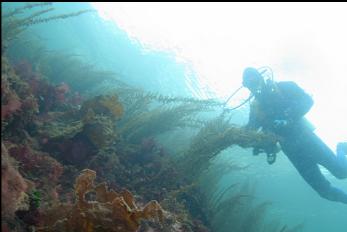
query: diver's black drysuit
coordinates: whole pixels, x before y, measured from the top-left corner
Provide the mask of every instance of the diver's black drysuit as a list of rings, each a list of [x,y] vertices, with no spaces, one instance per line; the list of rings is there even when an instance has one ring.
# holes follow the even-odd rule
[[[347,204],[347,194],[341,190],[332,186],[328,180],[323,176],[318,166],[320,164],[329,170],[336,178],[341,179],[347,178],[347,161],[343,153],[335,155],[333,151],[317,136],[304,118],[304,115],[309,111],[313,104],[312,98],[307,94],[294,82],[268,82],[263,90],[258,94],[252,103],[247,128],[252,129],[258,129],[261,127],[263,131],[269,131],[277,134],[281,138],[280,143],[282,150],[286,155],[308,184],[324,198],[334,201],[342,202]],[[286,120],[288,124],[282,127],[275,127],[274,120]]]

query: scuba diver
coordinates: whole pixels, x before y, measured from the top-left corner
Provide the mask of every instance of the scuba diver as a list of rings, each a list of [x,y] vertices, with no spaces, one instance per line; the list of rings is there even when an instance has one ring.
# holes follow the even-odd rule
[[[243,86],[249,89],[254,98],[251,105],[248,124],[246,125],[246,129],[257,130],[261,128],[263,132],[270,132],[275,134],[280,138],[279,143],[282,150],[307,183],[322,197],[332,201],[342,202],[347,205],[347,195],[344,191],[332,186],[330,182],[324,177],[319,168],[318,164],[323,166],[337,178],[342,179],[347,178],[347,142],[342,142],[337,144],[336,155],[314,132],[312,127],[304,117],[313,105],[313,100],[308,94],[295,83],[289,81],[275,82],[271,79],[265,81],[262,73],[255,68],[249,67],[243,71]]]

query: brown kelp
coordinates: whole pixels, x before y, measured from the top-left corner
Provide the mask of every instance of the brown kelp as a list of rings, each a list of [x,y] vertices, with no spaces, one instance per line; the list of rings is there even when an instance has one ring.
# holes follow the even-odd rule
[[[76,179],[75,186],[76,202],[73,204],[59,204],[42,213],[43,220],[43,225],[39,226],[38,231],[109,231],[126,232],[137,231],[140,224],[140,220],[145,219],[155,219],[163,223],[164,212],[157,201],[148,202],[143,208],[136,205],[133,195],[129,191],[125,190],[121,192],[116,192],[112,190],[108,190],[106,183],[94,184],[94,180],[96,177],[96,172],[85,168]],[[90,192],[95,192],[95,200],[89,202],[86,198],[86,194]]]
[[[279,138],[271,134],[260,133],[248,130],[232,124],[222,115],[206,123],[204,127],[203,126],[192,140],[190,148],[183,154],[181,158],[185,162],[177,161],[182,163],[183,172],[187,173],[189,172],[190,176],[194,178],[200,174],[209,167],[213,158],[214,158],[223,150],[234,145],[237,145],[244,148],[252,147],[261,148],[267,151],[271,151],[276,148],[276,144]],[[194,167],[192,171],[191,167]]]

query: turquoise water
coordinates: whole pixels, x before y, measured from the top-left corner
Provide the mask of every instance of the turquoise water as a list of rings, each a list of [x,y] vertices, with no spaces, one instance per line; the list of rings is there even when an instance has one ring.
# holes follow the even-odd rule
[[[52,22],[31,27],[31,33],[51,52],[63,51],[82,58],[87,62],[102,69],[114,72],[120,80],[134,87],[168,96],[185,97],[201,97],[207,94],[200,87],[197,75],[189,64],[178,62],[174,54],[167,51],[151,50],[142,46],[141,41],[130,38],[125,31],[121,30],[117,25],[110,22],[105,22],[94,13],[83,15],[63,21]],[[264,156],[253,157],[249,149],[232,148],[223,153],[223,158],[228,157],[238,164],[251,165],[248,169],[242,171],[238,174],[232,174],[223,176],[219,184],[221,188],[231,182],[249,180],[256,183],[255,197],[258,201],[272,201],[268,218],[277,218],[291,226],[304,222],[304,232],[323,232],[327,231],[342,232],[347,230],[347,205],[328,201],[319,197],[303,180],[286,157],[281,153],[276,163],[270,166],[266,162]],[[86,4],[78,3],[69,4],[55,3],[56,12],[69,12],[90,7]],[[234,114],[235,123],[241,124],[247,122],[248,108]],[[328,173],[324,172],[329,180],[335,185],[347,192],[347,180],[337,180]],[[12,59],[24,58],[25,54],[18,54],[18,48],[12,48]]]
[[[187,87],[186,82],[195,81],[195,75],[187,64],[175,62],[175,57],[169,51],[153,51],[148,49],[144,49],[140,41],[131,38],[115,24],[103,20],[95,14],[83,15],[77,18],[71,18],[68,24],[61,22],[54,23],[53,30],[51,24],[44,24],[33,27],[33,30],[38,32],[45,31],[50,32],[41,35],[43,44],[53,50],[62,50],[82,57],[94,65],[116,73],[120,78],[128,83],[152,92],[159,92],[166,95],[174,95],[191,96],[192,92]],[[67,5],[63,3],[54,4],[56,9],[55,13],[66,12],[71,12],[92,7],[87,5],[74,3]]]

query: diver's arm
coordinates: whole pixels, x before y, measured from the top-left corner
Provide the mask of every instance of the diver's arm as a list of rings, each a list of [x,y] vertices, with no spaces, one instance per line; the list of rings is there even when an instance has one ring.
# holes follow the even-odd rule
[[[255,99],[251,104],[250,108],[249,119],[247,125],[246,124],[245,129],[252,130],[256,130],[260,128],[261,127],[258,116],[258,104]]]

